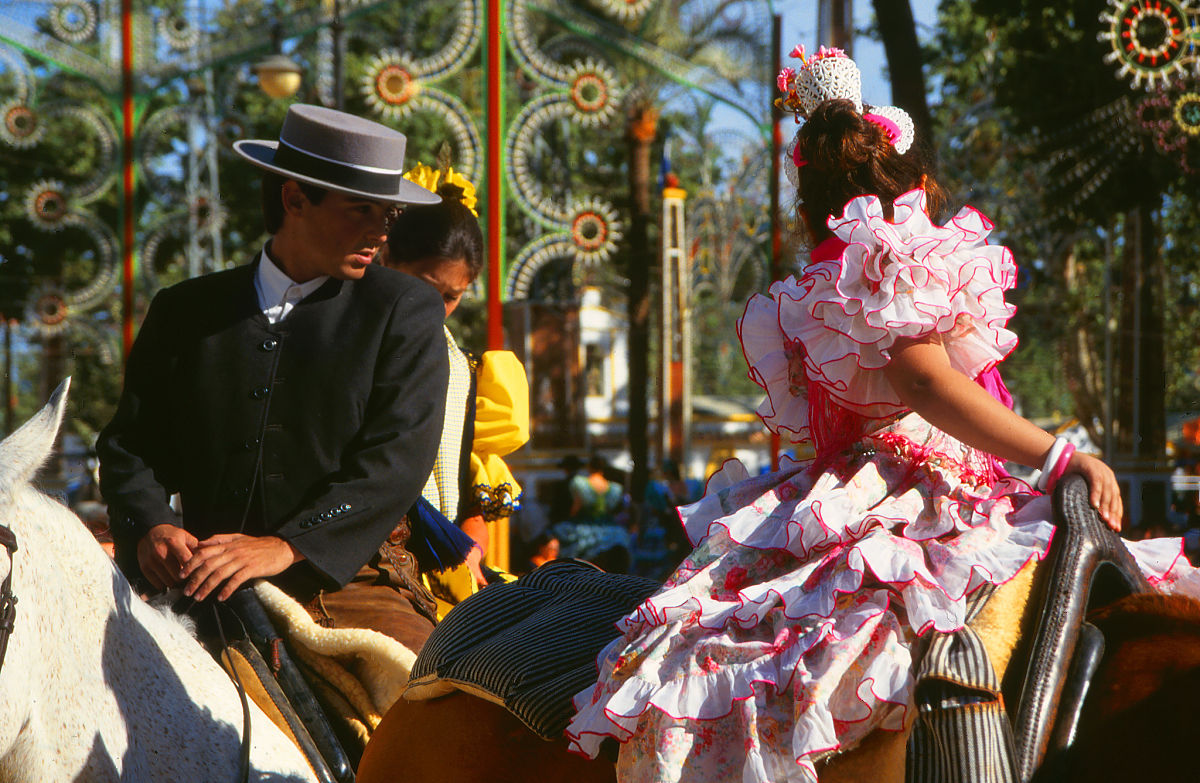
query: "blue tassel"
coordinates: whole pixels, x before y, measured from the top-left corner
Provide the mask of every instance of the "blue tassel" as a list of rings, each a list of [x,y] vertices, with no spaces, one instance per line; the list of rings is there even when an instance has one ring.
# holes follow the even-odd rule
[[[405,546],[415,558],[421,571],[446,570],[464,562],[475,542],[472,538],[442,514],[423,497],[419,497],[409,513],[411,536]]]

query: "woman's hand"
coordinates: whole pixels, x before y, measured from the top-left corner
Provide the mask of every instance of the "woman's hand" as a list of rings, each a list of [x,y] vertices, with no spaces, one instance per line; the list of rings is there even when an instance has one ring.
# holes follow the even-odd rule
[[[482,588],[488,585],[487,579],[482,572],[481,562],[483,558],[483,554],[481,550],[478,546],[473,546],[467,556],[465,562],[477,585]]]
[[[1090,489],[1089,502],[1098,512],[1107,525],[1115,531],[1120,532],[1123,515],[1123,502],[1119,487],[1114,473],[1103,461],[1076,450],[1069,460],[1065,473],[1079,474],[1086,479]]]

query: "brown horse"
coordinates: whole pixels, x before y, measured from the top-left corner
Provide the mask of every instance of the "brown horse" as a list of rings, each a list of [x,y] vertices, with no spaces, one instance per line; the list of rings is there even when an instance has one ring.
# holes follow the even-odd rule
[[[1200,777],[1194,745],[1198,727],[1197,708],[1200,703],[1200,603],[1188,599],[1158,595],[1133,595],[1095,613],[1089,620],[1104,633],[1107,651],[1091,686],[1074,742],[1067,751],[1047,759],[1035,781],[1094,781],[1119,780],[1192,781]]]
[[[358,768],[357,783],[381,783],[394,780],[398,770],[403,770],[405,779],[416,782],[450,780],[460,783],[482,783],[486,781],[600,783],[617,779],[612,761],[601,756],[595,762],[568,752],[565,741],[544,742],[501,706],[458,690],[441,698],[412,702],[402,699],[394,705],[373,734]],[[1026,605],[1038,567],[1032,563],[1013,580],[996,592],[974,624],[983,637],[998,675],[1003,675],[1019,637],[1019,627],[1031,621]],[[863,780],[881,783],[904,783],[906,732],[879,731],[854,749],[829,760],[819,772],[823,783],[839,783]]]
[[[1200,604],[1187,598],[1134,594],[1096,612],[1091,620],[1105,635],[1106,654],[1094,678],[1073,744],[1067,751],[1049,756],[1036,781],[1157,780],[1193,780],[1196,776],[1191,744],[1198,722],[1194,716],[1200,700]],[[376,783],[393,780],[400,769],[410,781],[536,781],[609,782],[616,779],[613,761],[602,757],[593,762],[567,752],[565,742],[546,742],[536,737],[504,708],[460,691],[436,700],[396,703],[374,735],[359,768],[357,783]],[[863,780],[904,781],[905,734],[879,731],[860,746],[829,761],[819,772],[823,783]],[[1024,604],[1033,575],[1032,569],[998,593],[982,618],[993,660],[1002,670],[1017,639],[1004,639],[995,629],[1014,625],[1012,618],[1030,615]]]

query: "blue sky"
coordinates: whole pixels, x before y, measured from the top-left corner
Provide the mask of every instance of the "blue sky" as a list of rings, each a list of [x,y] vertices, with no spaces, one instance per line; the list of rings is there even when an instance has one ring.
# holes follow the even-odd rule
[[[783,16],[783,65],[794,65],[788,54],[795,45],[802,43],[811,51],[817,40],[817,0],[774,0],[774,9]],[[859,66],[863,81],[863,97],[867,102],[887,105],[892,101],[890,82],[887,74],[886,57],[881,43],[864,36],[858,36],[854,43],[853,57]],[[911,0],[918,35],[923,41],[930,37],[937,21],[937,0]],[[729,129],[749,137],[755,136],[743,114],[726,106],[717,105],[714,114],[714,121],[717,129]],[[869,0],[855,0],[854,7],[855,29],[862,29],[870,26],[873,20],[873,3]],[[784,124],[784,144],[790,142],[792,130],[788,122]]]

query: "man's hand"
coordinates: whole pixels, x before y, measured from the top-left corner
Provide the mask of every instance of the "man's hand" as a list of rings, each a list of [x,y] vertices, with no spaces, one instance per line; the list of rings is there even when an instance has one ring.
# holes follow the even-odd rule
[[[192,556],[183,566],[182,577],[188,579],[183,592],[198,601],[203,600],[220,588],[216,596],[219,601],[227,600],[237,588],[250,579],[277,575],[304,558],[291,544],[275,536],[250,536],[242,534],[220,534],[199,542]]]
[[[137,542],[137,557],[142,573],[155,588],[163,590],[176,586],[183,577],[184,564],[188,562],[199,543],[195,537],[179,526],[167,522],[153,527]]]

